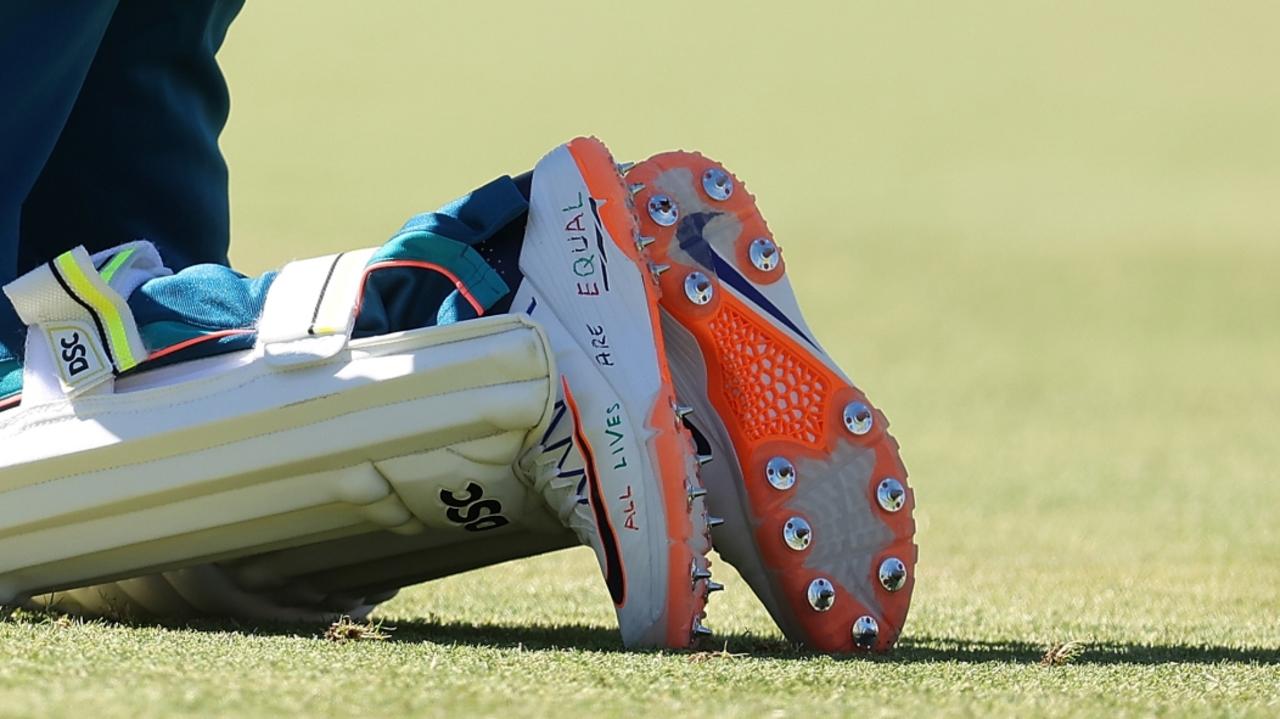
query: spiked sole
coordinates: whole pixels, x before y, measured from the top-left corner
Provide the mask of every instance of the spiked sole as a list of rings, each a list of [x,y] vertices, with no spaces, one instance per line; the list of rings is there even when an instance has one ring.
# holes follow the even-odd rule
[[[661,333],[659,302],[661,292],[655,276],[654,281],[645,283],[649,313],[647,318],[634,318],[639,322],[647,322],[653,334],[662,389],[647,412],[646,424],[653,431],[648,443],[649,455],[655,458],[660,481],[667,529],[667,623],[665,643],[669,647],[687,647],[708,632],[702,622],[710,589],[709,559],[705,556],[712,546],[702,485],[692,438],[676,414],[676,397]],[[630,194],[607,148],[595,138],[579,138],[569,142],[568,147],[591,194],[599,203],[600,218],[615,246],[631,263],[652,275],[649,257],[638,241],[639,233],[634,218]]]
[[[896,641],[905,620],[914,584],[914,497],[886,419],[820,350],[795,310],[781,255],[753,198],[724,167],[696,153],[674,152],[655,156],[627,171],[626,180],[634,190],[642,241],[656,262],[671,268],[660,277],[663,311],[697,346],[686,353],[699,356],[696,373],[706,373],[693,383],[706,397],[685,397],[689,382],[677,376],[683,402],[711,405],[736,456],[735,486],[723,496],[709,478],[713,511],[721,513],[719,502],[740,502],[725,513],[751,518],[750,534],[738,534],[755,545],[732,553],[721,545],[722,529],[715,532],[716,547],[731,562],[757,562],[759,571],[743,573],[789,636],[822,651],[886,650]]]

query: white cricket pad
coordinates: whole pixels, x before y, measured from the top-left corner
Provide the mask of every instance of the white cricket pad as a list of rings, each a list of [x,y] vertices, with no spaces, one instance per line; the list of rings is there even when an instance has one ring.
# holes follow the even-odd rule
[[[509,315],[358,340],[349,338],[363,260],[346,267],[339,257],[329,265],[329,282],[310,293],[298,289],[307,312],[289,313],[284,296],[268,300],[270,330],[253,350],[188,362],[115,380],[86,393],[53,392],[0,414],[0,604],[63,589],[377,532],[462,538],[527,529],[532,521],[512,521],[525,502],[540,509],[542,503],[511,471],[512,464],[540,435],[554,401],[552,356],[541,328],[524,316]],[[283,273],[305,287],[316,266]],[[503,512],[479,501],[484,493],[512,511]],[[561,531],[542,511],[546,527]]]

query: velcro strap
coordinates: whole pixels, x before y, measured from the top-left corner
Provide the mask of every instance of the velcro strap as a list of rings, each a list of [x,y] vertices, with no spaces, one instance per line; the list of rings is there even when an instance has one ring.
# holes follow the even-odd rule
[[[291,262],[283,268],[270,287],[258,328],[258,341],[269,363],[283,367],[303,366],[333,357],[345,348],[353,330],[367,264],[375,248]]]
[[[146,349],[126,300],[101,277],[87,251],[81,246],[28,273],[3,288],[21,319],[34,331],[39,331],[42,341],[28,344],[47,347],[63,391],[68,397],[80,394],[123,372],[133,368],[146,359]]]

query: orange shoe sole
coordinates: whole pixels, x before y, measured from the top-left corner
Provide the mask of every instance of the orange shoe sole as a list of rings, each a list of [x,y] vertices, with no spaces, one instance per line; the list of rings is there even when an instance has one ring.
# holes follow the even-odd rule
[[[625,176],[633,192],[641,234],[653,260],[670,268],[661,275],[662,309],[695,340],[706,377],[700,382],[733,447],[737,486],[724,493],[705,473],[713,512],[750,521],[751,548],[736,547],[735,554],[752,551],[764,569],[753,587],[789,637],[824,652],[890,649],[902,630],[913,590],[917,548],[914,542],[914,495],[886,419],[815,344],[795,309],[790,317],[778,307],[794,308],[781,254],[753,198],[725,167],[697,153],[674,152],[658,155],[631,168]],[[732,563],[738,563],[721,542],[723,529],[712,531],[717,548]]]

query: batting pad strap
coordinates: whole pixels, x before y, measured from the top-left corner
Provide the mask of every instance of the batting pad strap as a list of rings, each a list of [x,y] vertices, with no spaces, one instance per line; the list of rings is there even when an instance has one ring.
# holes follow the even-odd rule
[[[29,327],[28,347],[36,351],[37,358],[28,358],[28,370],[43,367],[52,369],[64,394],[70,396],[81,394],[136,366],[147,358],[146,349],[127,301],[101,277],[85,248],[77,247],[28,273],[3,288],[19,316]],[[50,366],[39,360],[42,353],[52,360]]]
[[[258,341],[269,363],[282,367],[304,366],[333,357],[345,348],[353,330],[364,283],[366,266],[376,249],[372,248],[291,262],[282,269],[269,290],[258,328]]]

